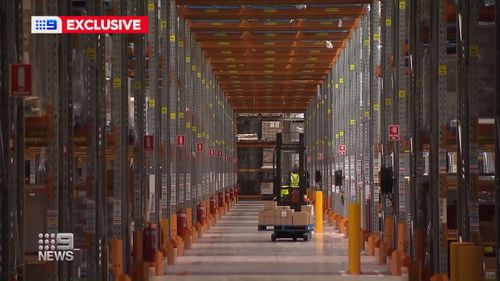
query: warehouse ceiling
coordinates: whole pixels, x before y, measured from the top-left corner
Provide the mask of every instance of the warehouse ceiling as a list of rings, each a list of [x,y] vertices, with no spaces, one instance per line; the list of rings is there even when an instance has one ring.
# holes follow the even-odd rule
[[[189,26],[215,73],[234,110],[238,112],[303,112],[316,93],[318,85],[322,83],[349,37],[352,30],[358,23],[365,10],[364,4],[372,2],[367,0],[306,0],[302,1],[292,0],[178,0],[179,15],[189,21]]]

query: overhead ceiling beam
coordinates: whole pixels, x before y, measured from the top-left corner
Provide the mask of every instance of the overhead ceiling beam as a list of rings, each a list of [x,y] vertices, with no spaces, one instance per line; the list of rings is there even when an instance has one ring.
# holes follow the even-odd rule
[[[192,32],[201,31],[285,31],[289,30],[304,31],[348,31],[356,26],[356,22],[352,21],[345,21],[340,24],[339,20],[308,21],[301,21],[290,23],[286,22],[270,21],[252,22],[245,20],[238,22],[225,22],[221,21],[203,22],[198,22],[190,21],[189,26]]]
[[[282,9],[270,8],[258,9],[254,8],[226,9],[211,8],[203,9],[196,9],[184,7],[179,8],[179,14],[186,19],[217,19],[222,20],[245,19],[284,19],[288,18],[295,19],[309,19],[347,17],[356,17],[363,13],[364,13],[364,7],[356,5],[357,6],[341,6],[319,7],[307,7],[303,9],[288,8]]]
[[[274,41],[254,43],[255,42],[241,41],[236,42],[234,41],[202,42],[201,41],[200,46],[201,49],[216,49],[220,50],[221,48],[230,50],[233,49],[259,49],[272,50],[276,49],[283,50],[310,49],[322,49],[331,53],[335,53],[337,49],[342,47],[342,43],[331,42],[333,47],[331,49],[326,47],[326,43],[323,39],[322,41],[306,42],[296,42],[292,45],[288,42],[278,42]]]
[[[328,0],[177,0],[177,4],[182,5],[201,5],[205,6],[209,5],[224,6],[247,5],[264,5],[268,6],[271,5],[292,5],[301,4],[305,5],[318,4],[324,4],[328,5],[335,4],[369,4],[373,2],[370,0],[334,0],[336,1]]]
[[[293,33],[281,33],[277,32],[257,33],[248,32],[246,33],[240,32],[236,33],[222,32],[197,32],[195,36],[198,41],[217,41],[217,42],[222,40],[226,41],[239,40],[251,40],[255,42],[262,41],[291,41],[314,40],[327,40],[340,41],[345,39],[349,36],[349,32],[342,32],[298,32],[301,34]],[[287,32],[293,31],[292,29]]]

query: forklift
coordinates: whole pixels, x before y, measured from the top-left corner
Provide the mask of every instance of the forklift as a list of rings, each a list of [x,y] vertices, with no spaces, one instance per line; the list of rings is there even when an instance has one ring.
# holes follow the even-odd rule
[[[306,204],[304,197],[307,189],[305,165],[305,152],[304,133],[299,133],[299,143],[292,143],[284,144],[282,133],[277,133],[276,140],[276,145],[273,157],[273,192],[279,206],[288,206],[296,211],[301,211],[301,206]],[[298,157],[299,188],[292,188],[290,185],[290,173],[294,165],[292,161],[288,158],[288,166],[284,168],[283,157],[297,155]]]

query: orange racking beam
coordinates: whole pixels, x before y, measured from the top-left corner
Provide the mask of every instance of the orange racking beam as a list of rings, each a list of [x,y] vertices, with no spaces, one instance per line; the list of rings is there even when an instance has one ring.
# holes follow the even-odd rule
[[[293,79],[295,80],[290,80],[268,81],[254,81],[242,80],[223,81],[225,80],[219,81],[220,86],[221,85],[233,85],[238,84],[242,86],[242,87],[246,87],[248,85],[255,85],[259,84],[263,85],[267,84],[282,85],[314,85],[321,84],[323,80],[312,80],[308,79],[304,80],[299,79]]]
[[[293,58],[295,57],[287,58],[276,58],[272,57],[250,58],[215,58],[210,61],[213,63],[231,63],[229,64],[240,63],[244,64],[247,63],[257,63],[259,62],[263,64],[280,63],[301,63],[305,64],[319,62],[331,62],[335,59],[332,57],[319,57],[313,56],[315,57],[301,57]]]
[[[334,0],[336,1],[328,0],[177,0],[177,5],[211,5],[224,6],[247,5],[267,5],[265,6],[273,5],[292,5],[301,4],[305,5],[318,4],[331,5],[332,3],[337,4],[368,4],[372,3],[372,0]]]
[[[212,69],[216,72],[222,70],[226,71],[229,70],[237,70],[252,71],[266,69],[271,69],[277,71],[284,71],[288,70],[299,71],[305,70],[326,71],[330,71],[331,64],[326,63],[308,64],[300,64],[296,63],[288,64],[290,63],[268,64],[270,63],[262,64],[262,62],[259,64],[255,63],[249,64],[250,63],[240,65],[238,64],[213,64]]]
[[[326,42],[324,41],[304,42],[277,42],[273,41],[257,43],[245,41],[233,42],[229,41],[209,42],[202,42],[199,44],[201,49],[222,49],[220,48],[229,49],[261,49],[272,50],[274,49],[285,50],[292,49],[290,50],[303,49],[323,49],[328,50],[332,52],[336,52],[336,50],[342,46],[342,43],[338,43],[332,42],[333,48],[329,50],[326,46]]]
[[[219,9],[215,8],[201,9],[196,9],[184,7],[180,7],[178,10],[180,15],[187,19],[217,19],[222,20],[245,19],[284,19],[288,18],[293,19],[307,19],[330,18],[335,18],[339,17],[343,18],[352,17],[356,17],[364,13],[364,6],[353,5],[355,6],[341,6],[319,7],[308,7],[304,9],[296,9],[292,8],[286,9],[267,8],[263,9],[247,8],[248,7],[237,9]]]
[[[272,41],[274,40],[283,41],[320,40],[342,41],[349,37],[350,32],[305,32],[283,33],[276,32],[258,33],[253,33],[248,31],[246,32],[231,33],[225,32],[197,32],[195,36],[198,41],[217,41],[225,40],[223,41],[241,40],[264,41]]]
[[[317,71],[313,69],[306,69],[299,71],[295,71],[291,70],[281,71],[270,69],[264,69],[266,70],[258,71],[233,70],[215,72],[214,74],[218,76],[261,76],[276,75],[280,76],[301,75],[324,75],[328,73],[324,71],[323,72]]]
[[[189,27],[192,32],[201,31],[229,31],[233,30],[238,31],[285,31],[289,30],[306,31],[349,31],[357,24],[353,21],[344,21],[340,27],[339,24],[339,20],[308,21],[298,21],[293,23],[272,21],[251,22],[246,20],[243,20],[239,22],[224,22],[220,21],[204,22],[190,22]]]

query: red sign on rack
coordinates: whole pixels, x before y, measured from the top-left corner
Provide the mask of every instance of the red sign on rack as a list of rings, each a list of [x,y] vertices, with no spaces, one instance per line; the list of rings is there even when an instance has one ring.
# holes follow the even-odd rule
[[[10,64],[10,92],[11,96],[17,96],[21,97],[26,96],[31,96],[32,94],[31,64]]]
[[[210,147],[209,154],[209,155],[213,157],[214,155],[215,157],[215,149],[211,148]]]
[[[177,146],[180,147],[184,147],[185,145],[185,136],[183,135],[178,135],[177,138]]]
[[[342,144],[338,145],[338,152],[340,155],[344,155],[346,152],[346,146],[345,144]]]
[[[320,152],[318,153],[317,154],[317,159],[319,160],[323,160],[324,159],[323,155],[324,154]]]
[[[400,139],[399,129],[399,125],[391,124],[393,125],[389,125],[388,130],[388,137],[389,141],[399,141]]]
[[[225,161],[229,161],[229,156],[227,154],[225,157]]]
[[[154,137],[150,135],[144,135],[143,140],[143,144],[145,152],[146,151],[152,151],[154,147]]]
[[[198,152],[202,152],[203,150],[203,144],[202,143],[198,143],[197,146],[197,150]]]
[[[223,156],[223,152],[221,151],[222,150],[218,151],[218,156],[221,157]]]

